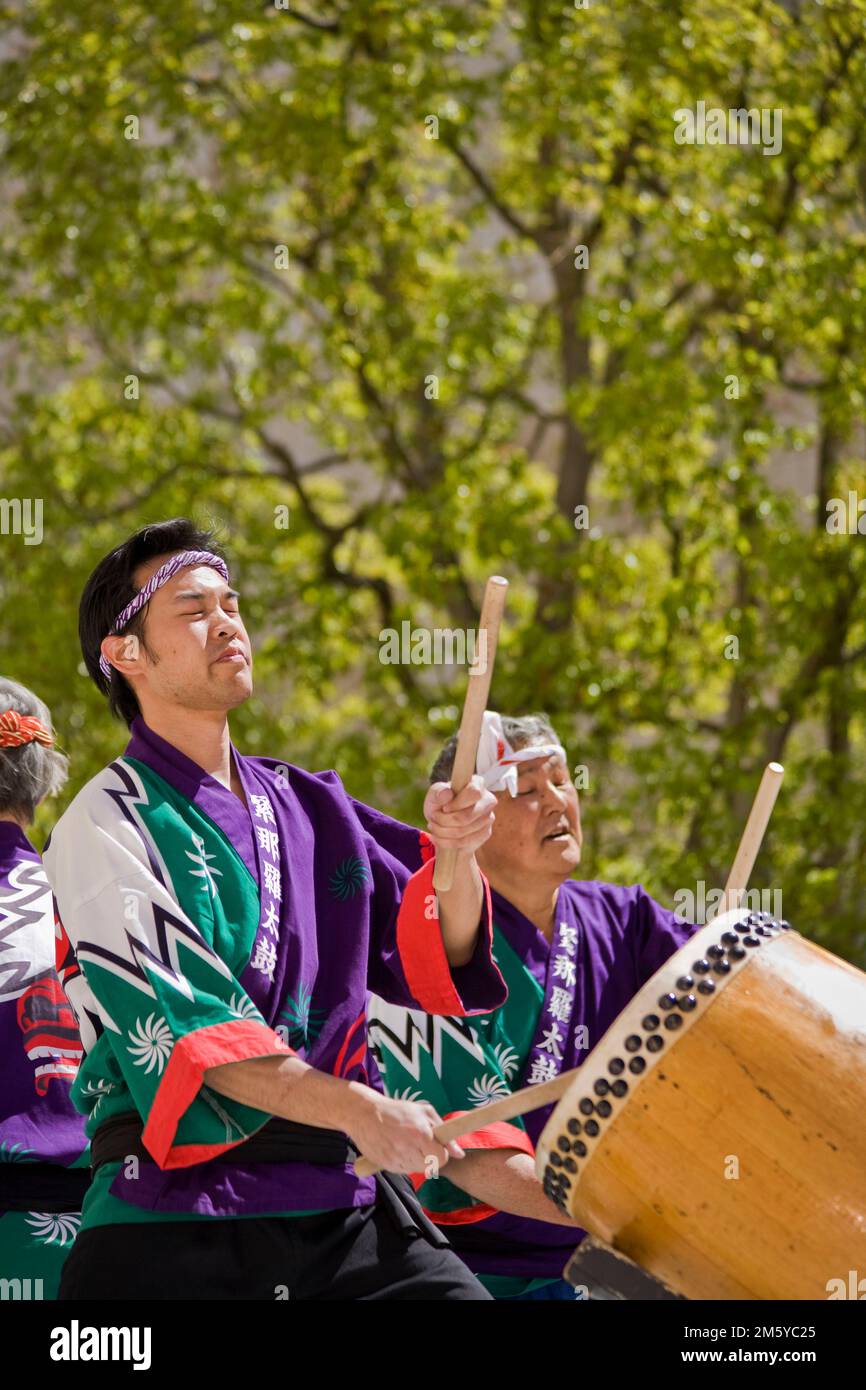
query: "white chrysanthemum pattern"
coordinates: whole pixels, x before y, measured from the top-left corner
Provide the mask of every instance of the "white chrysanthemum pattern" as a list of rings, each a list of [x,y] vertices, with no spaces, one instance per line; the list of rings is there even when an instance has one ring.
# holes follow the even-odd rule
[[[468,1097],[471,1104],[476,1107],[484,1106],[494,1100],[510,1094],[510,1090],[506,1083],[499,1077],[485,1074],[480,1078],[476,1078],[468,1089]]]
[[[492,1050],[493,1056],[506,1079],[509,1081],[518,1068],[520,1060],[518,1052],[512,1047],[505,1043],[499,1043]]]
[[[147,1075],[156,1069],[157,1074],[161,1075],[172,1049],[174,1040],[170,1029],[165,1019],[152,1013],[144,1023],[138,1017],[134,1029],[127,1032],[131,1042],[126,1050],[134,1057],[136,1066],[144,1066]]]
[[[73,1242],[80,1226],[81,1218],[79,1214],[65,1213],[34,1213],[27,1214],[27,1224],[31,1227],[34,1240],[41,1245],[56,1244],[64,1246]]]

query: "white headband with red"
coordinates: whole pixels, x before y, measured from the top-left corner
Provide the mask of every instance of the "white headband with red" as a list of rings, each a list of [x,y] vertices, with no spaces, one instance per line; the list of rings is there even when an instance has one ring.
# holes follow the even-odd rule
[[[508,790],[511,796],[517,795],[518,764],[541,757],[558,756],[567,766],[567,756],[563,747],[557,743],[534,744],[515,750],[505,736],[501,715],[492,711],[484,711],[475,771],[482,777],[485,784],[492,791]]]

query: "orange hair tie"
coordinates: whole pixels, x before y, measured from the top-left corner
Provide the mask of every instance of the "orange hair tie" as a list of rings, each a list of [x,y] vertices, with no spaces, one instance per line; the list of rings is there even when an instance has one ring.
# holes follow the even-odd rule
[[[10,709],[0,713],[0,748],[20,746],[33,741],[38,742],[47,747],[54,746],[54,736],[37,717],[22,715],[17,711]]]

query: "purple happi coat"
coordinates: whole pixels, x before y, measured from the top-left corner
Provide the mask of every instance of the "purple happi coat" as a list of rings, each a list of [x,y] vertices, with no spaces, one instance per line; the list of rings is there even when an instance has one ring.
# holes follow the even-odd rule
[[[224,1156],[270,1118],[209,1088],[203,1073],[221,1063],[294,1052],[318,1070],[362,1082],[370,1079],[365,1008],[368,988],[415,1009],[465,1016],[495,1008],[508,990],[492,959],[489,891],[473,959],[463,967],[448,967],[432,886],[433,848],[427,836],[350,798],[335,772],[313,774],[274,759],[233,755],[244,792],[244,802],[137,718],[124,754],[86,785],[57,824],[43,856],[56,898],[65,958],[61,978],[81,1022],[86,1054],[75,1099],[89,1112],[88,1132],[118,1115],[140,1114],[144,1144],[156,1161],[130,1177],[120,1170],[111,1183],[111,1196],[153,1214],[186,1213],[216,1217],[291,1213],[363,1205],[375,1199],[374,1179],[357,1179],[350,1165],[233,1162]]]
[[[509,901],[493,889],[494,955],[510,992],[505,1003],[480,1020],[428,1020],[372,998],[369,1008],[375,1054],[387,1092],[429,1101],[444,1116],[470,1112],[477,1126],[459,1141],[465,1149],[516,1149],[531,1155],[554,1106],[531,1110],[514,1122],[484,1124],[484,1105],[511,1091],[545,1082],[580,1065],[638,990],[698,928],[681,923],[638,886],[622,887],[602,882],[566,880],[557,894],[552,943]],[[557,1277],[584,1233],[579,1229],[508,1214],[470,1198],[459,1187],[460,1161],[449,1163],[440,1178],[414,1178],[422,1203],[469,1266],[477,1274],[537,1278]]]
[[[82,1049],[75,1018],[62,991],[55,968],[55,932],[50,887],[39,856],[23,830],[13,822],[0,821],[0,1207],[2,1203],[2,1165],[6,1163],[81,1165],[87,1146],[83,1118],[70,1100],[70,1089],[81,1059]]]

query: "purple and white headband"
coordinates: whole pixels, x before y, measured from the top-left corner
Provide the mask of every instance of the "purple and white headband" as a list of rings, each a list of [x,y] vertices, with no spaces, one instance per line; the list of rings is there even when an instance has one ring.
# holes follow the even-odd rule
[[[106,635],[117,635],[132,618],[149,600],[156,591],[172,578],[180,570],[191,566],[205,565],[216,569],[227,583],[228,571],[224,561],[213,553],[205,551],[185,551],[174,555],[156,571],[121,612]],[[101,653],[99,663],[100,669],[106,677],[110,678],[112,667]]]

